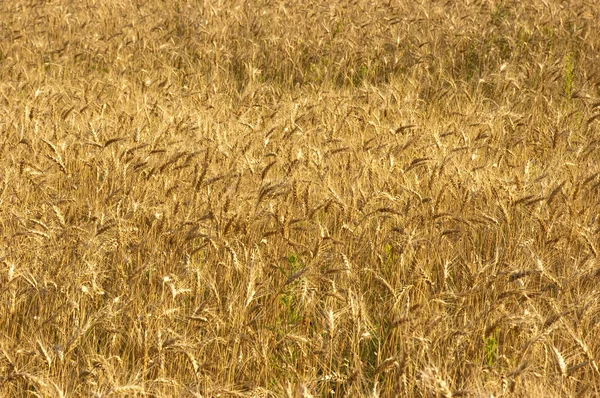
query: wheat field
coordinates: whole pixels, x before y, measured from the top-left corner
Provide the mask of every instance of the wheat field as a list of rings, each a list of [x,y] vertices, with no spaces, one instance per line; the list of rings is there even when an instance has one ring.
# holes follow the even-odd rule
[[[593,1],[409,1],[295,2],[282,0],[152,1],[19,0],[0,2],[0,397],[600,397],[600,63],[599,6]]]

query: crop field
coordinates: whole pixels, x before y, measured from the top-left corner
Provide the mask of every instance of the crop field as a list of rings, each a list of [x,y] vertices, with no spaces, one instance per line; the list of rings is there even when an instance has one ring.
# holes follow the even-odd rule
[[[217,0],[213,1],[157,0],[17,0],[0,2],[0,397],[593,397],[600,392],[600,4],[583,0],[355,1]]]

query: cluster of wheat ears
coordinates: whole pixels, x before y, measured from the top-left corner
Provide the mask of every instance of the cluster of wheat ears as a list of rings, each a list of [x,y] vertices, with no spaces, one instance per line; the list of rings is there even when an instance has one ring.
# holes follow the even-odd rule
[[[336,2],[267,0],[165,1],[17,0],[0,3],[0,397],[140,396],[241,397],[501,397],[600,396],[600,34],[600,6],[594,0],[458,1],[409,0]]]

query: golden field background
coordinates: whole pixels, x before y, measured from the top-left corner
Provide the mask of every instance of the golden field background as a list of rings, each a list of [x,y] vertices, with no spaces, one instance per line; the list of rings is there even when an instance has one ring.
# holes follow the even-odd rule
[[[415,1],[303,3],[282,1],[17,1],[0,4],[0,397],[112,396],[269,397],[399,396],[410,397],[580,397],[600,395],[600,237],[600,62],[599,7],[593,1]]]

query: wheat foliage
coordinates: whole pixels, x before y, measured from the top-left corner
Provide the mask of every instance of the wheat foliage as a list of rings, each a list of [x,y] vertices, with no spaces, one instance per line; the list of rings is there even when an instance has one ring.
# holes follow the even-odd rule
[[[147,396],[242,397],[407,396],[421,397],[496,396],[600,396],[599,370],[600,270],[600,132],[599,5],[582,0],[560,1],[381,2],[193,1],[16,1],[0,2],[0,396]]]

